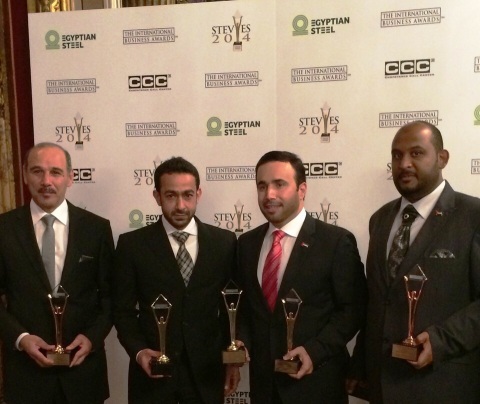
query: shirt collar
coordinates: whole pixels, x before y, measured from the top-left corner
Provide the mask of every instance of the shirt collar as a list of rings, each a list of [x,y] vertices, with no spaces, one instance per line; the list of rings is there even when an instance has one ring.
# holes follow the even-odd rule
[[[284,232],[289,236],[296,238],[298,235],[305,220],[306,216],[306,212],[303,207],[302,210],[298,213],[296,217],[291,220],[280,229]],[[266,236],[269,237],[275,230],[279,230],[275,226],[270,223],[267,232]]]
[[[181,231],[188,233],[191,235],[197,236],[198,232],[198,229],[197,224],[194,218],[192,218],[188,225],[183,229]],[[169,235],[176,231],[180,231],[170,224],[166,219],[164,215],[162,215],[162,223],[166,231],[167,235]]]
[[[429,216],[444,189],[445,185],[445,180],[443,180],[432,192],[414,203],[413,204],[403,197],[402,198],[400,209],[400,212],[403,212],[403,210],[408,204],[412,204],[420,215],[424,220]]]
[[[68,205],[66,200],[64,199],[62,203],[53,211],[51,213],[56,219],[66,226],[67,226],[69,221],[68,210]],[[34,227],[47,213],[40,207],[35,203],[33,199],[30,202],[30,209],[33,223]]]

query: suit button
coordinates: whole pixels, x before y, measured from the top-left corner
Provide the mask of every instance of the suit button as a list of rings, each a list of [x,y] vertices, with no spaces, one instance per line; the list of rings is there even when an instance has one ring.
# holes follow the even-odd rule
[[[188,322],[184,321],[182,322],[183,326],[188,327],[189,326]]]
[[[391,305],[391,300],[388,299],[384,301],[384,305],[387,305],[385,306]]]

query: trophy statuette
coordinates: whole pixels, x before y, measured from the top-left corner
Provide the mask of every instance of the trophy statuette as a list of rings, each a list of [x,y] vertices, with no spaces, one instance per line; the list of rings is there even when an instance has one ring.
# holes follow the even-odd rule
[[[292,289],[282,301],[287,327],[287,350],[290,351],[293,349],[293,335],[295,324],[302,301],[294,289]],[[291,374],[296,374],[301,366],[301,361],[295,357],[288,360],[280,359],[276,359],[274,368],[275,372]]]
[[[246,352],[244,347],[239,347],[235,344],[236,330],[236,316],[239,303],[242,292],[231,279],[222,291],[229,319],[230,337],[231,344],[227,347],[226,351],[222,351],[222,359],[224,364],[244,364],[246,361]]]
[[[159,343],[161,355],[158,357],[152,357],[150,361],[151,374],[156,376],[169,377],[173,376],[173,364],[166,354],[166,331],[171,308],[172,306],[164,296],[161,293],[151,305],[152,310],[157,326],[159,337]]]
[[[415,342],[414,336],[414,330],[415,316],[417,305],[422,293],[424,285],[427,279],[420,266],[416,265],[404,278],[409,310],[408,319],[408,333],[407,338],[400,343],[393,344],[392,349],[392,357],[412,361],[417,361],[420,353],[422,349],[422,345]]]
[[[64,313],[69,295],[61,285],[58,285],[51,294],[48,294],[48,297],[54,318],[55,326],[55,338],[56,340],[54,349],[46,352],[46,357],[53,361],[53,366],[69,366],[71,361],[71,351],[67,351],[62,345],[62,326]]]

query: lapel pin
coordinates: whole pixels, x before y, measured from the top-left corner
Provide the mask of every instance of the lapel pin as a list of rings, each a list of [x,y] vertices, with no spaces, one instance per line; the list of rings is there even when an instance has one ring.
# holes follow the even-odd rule
[[[443,216],[443,212],[438,210],[435,210],[435,216]]]
[[[308,248],[309,246],[310,245],[304,242],[301,242],[301,246],[304,247]]]

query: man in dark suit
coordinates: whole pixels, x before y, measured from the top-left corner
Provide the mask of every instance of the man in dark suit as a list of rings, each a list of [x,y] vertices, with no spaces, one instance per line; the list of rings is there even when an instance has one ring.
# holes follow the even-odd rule
[[[128,394],[130,403],[149,404],[157,403],[214,404],[223,402],[224,396],[234,391],[239,379],[238,368],[228,366],[226,377],[220,353],[227,345],[228,323],[223,324],[219,312],[224,304],[221,292],[229,281],[235,262],[236,237],[233,233],[203,223],[194,216],[201,193],[199,174],[193,165],[181,157],[174,157],[157,166],[154,176],[155,188],[153,195],[163,214],[157,223],[119,236],[116,255],[115,298],[114,320],[119,339],[130,357]],[[166,352],[159,352],[159,336],[151,305],[161,293],[172,306],[166,328]],[[163,354],[170,358],[173,365],[173,377],[161,377],[152,375],[149,363],[152,358]],[[177,262],[184,248],[188,251],[188,258],[182,261],[191,261],[193,269],[188,275]],[[186,241],[176,239],[186,232]]]
[[[346,345],[363,324],[366,304],[366,288],[364,275],[354,236],[346,230],[314,219],[305,212],[304,203],[307,187],[304,165],[297,155],[288,152],[272,151],[262,157],[256,165],[256,181],[259,207],[268,222],[241,236],[238,248],[238,279],[245,296],[239,307],[241,318],[239,338],[248,349],[250,356],[250,379],[252,404],[284,404],[347,403],[344,381],[349,357]],[[285,314],[281,299],[286,297],[291,289],[295,290],[302,301],[296,320],[293,335],[293,349],[287,353],[287,331]],[[289,375],[274,371],[274,361],[281,358],[288,359],[299,357],[301,366],[297,373]],[[276,260],[271,252],[276,235],[280,235],[281,254],[277,265],[269,265]]]
[[[109,279],[112,267],[114,245],[110,225],[108,221],[69,203],[65,198],[66,191],[73,183],[73,172],[69,153],[57,145],[50,143],[41,143],[30,149],[25,158],[23,170],[24,179],[32,196],[30,204],[0,215],[0,291],[6,301],[6,307],[0,303],[0,337],[4,342],[5,399],[9,404],[52,403],[102,403],[109,397],[104,340],[112,327],[109,288]],[[45,356],[44,351],[55,348],[55,324],[48,296],[59,283],[69,295],[63,321],[63,343],[67,350],[73,350],[71,366],[53,366],[53,361]],[[55,252],[52,245],[52,272],[47,273],[41,254],[46,226],[41,218],[49,214],[53,215]]]
[[[369,290],[369,301],[366,331],[357,341],[352,372],[356,379],[350,387],[361,377],[366,365],[366,378],[370,391],[370,400],[374,403],[478,403],[480,399],[480,201],[476,198],[453,191],[450,185],[442,178],[442,169],[448,164],[449,154],[444,148],[441,132],[428,122],[417,121],[408,124],[399,129],[392,143],[392,172],[395,185],[402,197],[383,206],[370,219],[370,242],[367,263],[367,279]],[[427,278],[416,309],[414,329],[415,342],[422,345],[418,360],[406,360],[392,357],[392,344],[400,343],[407,335],[409,310],[404,277],[418,264]],[[390,256],[397,250],[395,238],[402,221],[402,212],[407,205],[413,205],[416,211],[403,261],[392,268]]]

